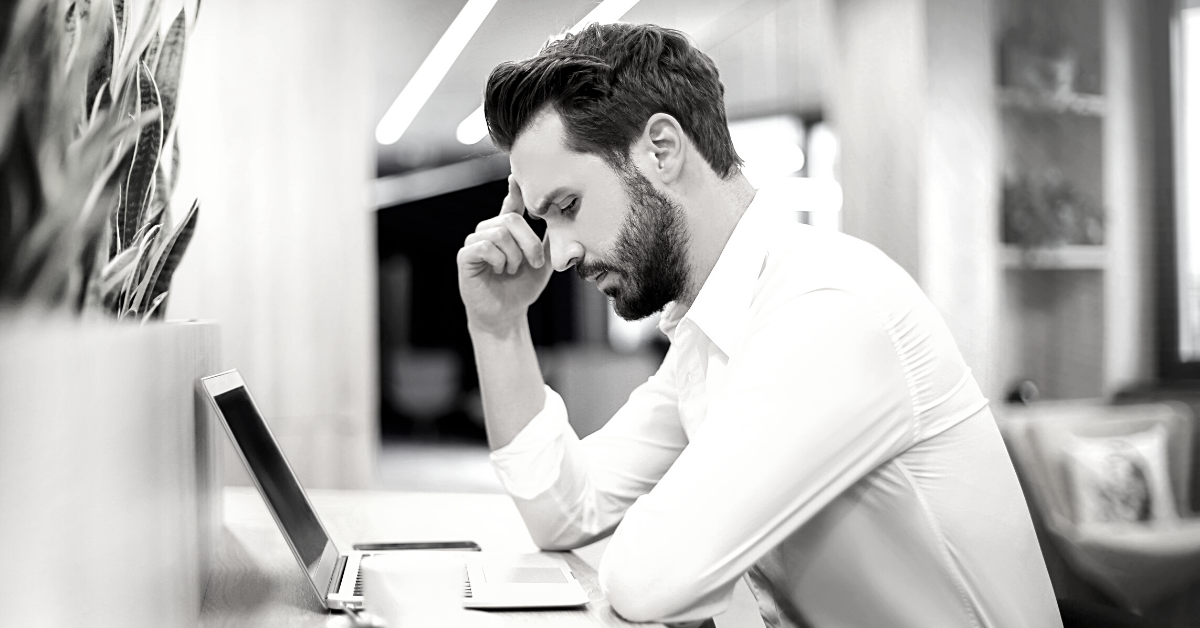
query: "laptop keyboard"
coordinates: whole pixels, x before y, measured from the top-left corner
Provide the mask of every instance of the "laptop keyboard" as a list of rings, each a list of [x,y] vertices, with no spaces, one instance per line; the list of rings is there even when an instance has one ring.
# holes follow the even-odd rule
[[[353,591],[353,595],[357,597],[363,596],[363,572],[360,568],[357,573]],[[463,593],[463,598],[473,598],[471,585],[469,579],[466,575],[464,566]],[[369,556],[371,554],[364,554],[363,557]]]

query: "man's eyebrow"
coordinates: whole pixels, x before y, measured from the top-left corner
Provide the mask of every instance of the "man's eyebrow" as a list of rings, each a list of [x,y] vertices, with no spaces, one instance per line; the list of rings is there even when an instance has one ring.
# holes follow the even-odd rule
[[[545,196],[543,201],[535,208],[527,208],[528,213],[532,216],[538,218],[543,218],[545,214],[549,211],[551,205],[560,197],[568,191],[568,187],[560,186]]]

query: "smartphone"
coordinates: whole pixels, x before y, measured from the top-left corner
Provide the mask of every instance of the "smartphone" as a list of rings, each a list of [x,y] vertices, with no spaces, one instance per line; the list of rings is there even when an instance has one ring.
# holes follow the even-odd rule
[[[420,550],[440,549],[464,551],[481,551],[481,547],[475,541],[429,541],[425,542],[394,542],[362,543],[354,544],[352,549],[360,551]]]

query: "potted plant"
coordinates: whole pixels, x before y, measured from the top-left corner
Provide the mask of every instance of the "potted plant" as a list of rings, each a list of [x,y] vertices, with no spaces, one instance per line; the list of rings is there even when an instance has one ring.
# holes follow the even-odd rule
[[[0,550],[23,568],[0,578],[0,584],[27,590],[29,578],[40,582],[32,599],[18,606],[16,624],[59,625],[171,625],[194,622],[203,594],[219,514],[215,425],[195,393],[195,377],[218,370],[218,331],[214,324],[162,323],[170,281],[197,226],[197,202],[176,222],[169,208],[179,166],[178,122],[175,115],[184,48],[199,5],[183,8],[165,29],[161,2],[128,3],[124,0],[19,0],[0,5],[0,510]],[[140,604],[114,603],[136,589]]]

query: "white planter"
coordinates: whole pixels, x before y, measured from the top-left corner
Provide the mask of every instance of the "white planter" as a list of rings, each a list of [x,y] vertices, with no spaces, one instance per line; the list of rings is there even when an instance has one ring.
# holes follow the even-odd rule
[[[139,326],[0,319],[0,557],[0,590],[6,591],[5,625],[70,626],[193,626],[198,616],[222,514],[218,478],[219,431],[206,403],[197,395],[196,378],[219,370],[219,329],[215,323],[170,323]]]

